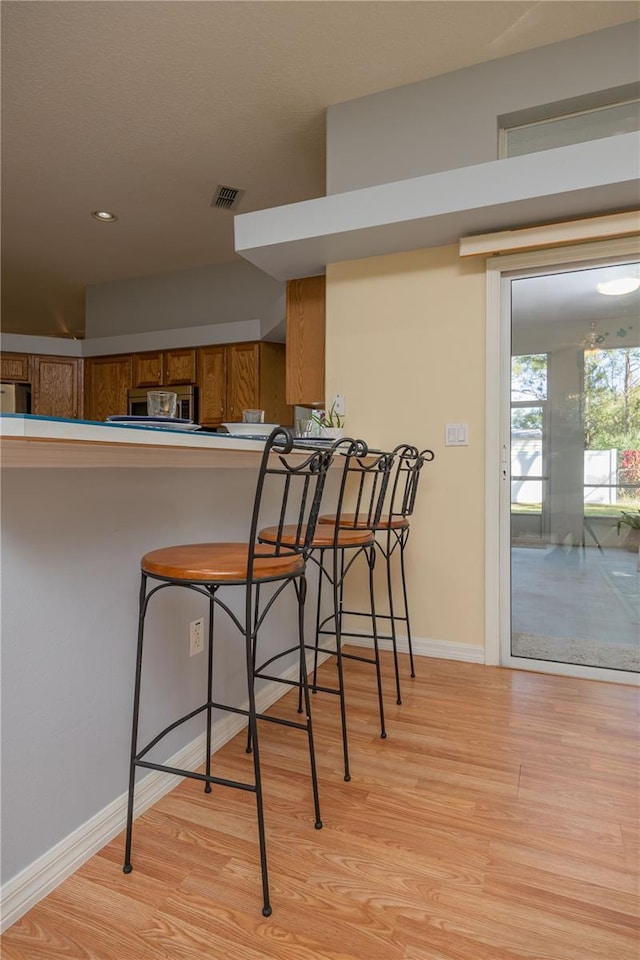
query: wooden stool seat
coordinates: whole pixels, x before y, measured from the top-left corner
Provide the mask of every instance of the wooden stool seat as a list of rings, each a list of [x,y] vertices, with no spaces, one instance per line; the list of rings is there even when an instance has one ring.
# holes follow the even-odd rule
[[[374,542],[374,537],[371,529],[338,530],[337,540],[335,534],[335,525],[324,524],[322,528],[316,527],[311,544],[312,549],[347,548],[371,546]],[[305,536],[304,532],[300,533],[294,525],[287,525],[280,530],[276,527],[265,528],[259,532],[259,540],[264,543],[273,543],[279,535],[281,543],[294,543],[298,539]]]
[[[401,529],[409,527],[409,521],[405,517],[397,516],[382,515],[377,521],[369,523],[366,519],[361,517],[357,518],[355,514],[343,514],[340,519],[340,526],[352,526],[356,525],[358,529],[384,530],[387,529]],[[336,515],[321,515],[318,521],[319,524],[336,524]]]
[[[172,546],[151,551],[142,558],[141,568],[144,573],[172,580],[209,583],[224,582],[245,582],[248,576],[249,546],[247,542],[213,542]],[[259,553],[253,557],[253,580],[271,580],[296,576],[304,571],[305,561],[300,552],[282,553],[278,555],[272,554],[263,556]],[[296,543],[295,534],[289,542]]]

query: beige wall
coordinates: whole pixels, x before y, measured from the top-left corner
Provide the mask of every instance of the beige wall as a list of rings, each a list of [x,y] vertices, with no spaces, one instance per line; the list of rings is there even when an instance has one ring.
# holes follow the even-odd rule
[[[346,434],[363,437],[372,445],[389,448],[403,441],[435,450],[435,461],[425,467],[408,549],[413,638],[479,645],[484,645],[484,386],[485,282],[484,259],[459,259],[456,245],[336,264],[327,266],[327,398],[338,392],[346,396]],[[445,447],[445,423],[469,423],[470,441],[469,447]]]

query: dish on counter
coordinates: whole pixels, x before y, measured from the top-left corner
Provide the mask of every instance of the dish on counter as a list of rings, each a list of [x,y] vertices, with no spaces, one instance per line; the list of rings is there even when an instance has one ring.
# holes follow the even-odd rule
[[[225,428],[231,436],[244,437],[254,439],[265,439],[271,434],[273,430],[280,426],[279,424],[234,422],[232,423],[222,423],[221,426]]]
[[[158,429],[166,429],[182,431],[195,431],[200,429],[200,425],[195,423],[191,420],[183,418],[141,416],[113,415],[106,418],[107,422],[117,425],[126,426],[148,427]]]
[[[294,445],[326,447],[330,447],[337,441],[333,438],[313,437],[294,437]]]

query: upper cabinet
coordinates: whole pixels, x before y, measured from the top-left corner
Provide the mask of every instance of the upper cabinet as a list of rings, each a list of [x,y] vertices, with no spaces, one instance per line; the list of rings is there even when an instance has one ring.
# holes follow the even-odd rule
[[[132,386],[132,357],[128,355],[119,356],[86,358],[85,363],[85,401],[84,408],[85,418],[89,420],[104,421],[109,415],[126,415],[128,411],[128,393]]]
[[[82,391],[82,365],[80,360],[76,358],[49,356],[33,356],[32,361],[32,413],[36,415],[51,416],[73,419],[79,417],[82,413],[81,405]]]
[[[242,410],[250,408],[265,409],[265,422],[289,425],[293,424],[293,409],[285,400],[285,345],[280,343],[242,342],[237,343],[131,354],[91,357],[87,359],[7,353],[2,356],[2,380],[32,383],[32,410],[34,414],[101,421],[112,415],[127,415],[129,391],[134,388],[172,387],[182,385],[197,385],[199,421],[204,426],[217,426],[224,422],[242,421]]]
[[[243,409],[265,409],[265,422],[289,425],[293,423],[293,410],[285,402],[285,346],[279,343],[252,342],[223,346],[198,348],[198,374],[200,423],[207,426],[216,426],[223,422],[241,422]]]
[[[83,368],[81,359],[72,357],[10,353],[4,353],[1,358],[1,380],[6,381],[31,384],[31,414],[75,419],[82,415],[82,390]]]
[[[226,347],[219,345],[198,348],[197,357],[198,405],[200,424],[207,426],[217,426],[226,420]]]
[[[30,358],[29,354],[9,353],[4,353],[0,359],[0,379],[3,381],[30,382],[30,370],[29,366]]]
[[[132,355],[132,374],[134,387],[153,387],[195,384],[197,379],[196,362],[196,350],[191,348],[163,351],[155,351],[136,354]]]
[[[325,394],[325,304],[326,294],[325,275],[291,280],[287,282],[286,313],[286,400],[288,404],[305,406],[323,403]]]

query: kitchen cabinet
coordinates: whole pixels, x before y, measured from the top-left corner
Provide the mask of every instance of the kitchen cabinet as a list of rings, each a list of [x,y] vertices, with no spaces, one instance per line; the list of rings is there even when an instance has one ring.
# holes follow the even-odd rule
[[[152,387],[171,386],[196,383],[196,350],[191,348],[155,351],[132,355],[132,378],[134,387]]]
[[[27,354],[11,353],[3,353],[0,359],[0,378],[3,381],[20,382],[30,382],[30,356]]]
[[[82,362],[77,358],[34,355],[31,360],[32,394],[32,413],[36,415],[70,418],[77,418],[81,415],[82,385]]]
[[[226,416],[226,347],[218,345],[199,348],[197,352],[198,356],[197,371],[199,423],[208,426],[217,426],[225,420]]]
[[[126,415],[128,411],[128,393],[132,386],[132,355],[121,356],[94,357],[85,359],[85,395],[84,414],[86,419],[91,420],[104,421],[109,415]]]
[[[241,422],[243,409],[265,409],[265,422],[289,425],[293,423],[293,409],[286,404],[285,389],[285,345],[278,343],[259,342],[234,344],[227,347],[226,366],[227,394],[227,420],[231,422]]]
[[[326,287],[325,276],[314,276],[292,280],[287,283],[286,308],[286,403],[305,406],[324,404],[325,388],[325,315]]]
[[[265,409],[265,422],[289,424],[293,423],[293,410],[285,402],[285,348],[283,344],[260,342],[243,343],[199,348],[198,355],[199,421],[202,425],[214,426],[224,422],[241,422],[243,409]]]

